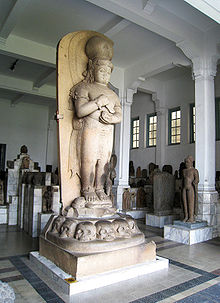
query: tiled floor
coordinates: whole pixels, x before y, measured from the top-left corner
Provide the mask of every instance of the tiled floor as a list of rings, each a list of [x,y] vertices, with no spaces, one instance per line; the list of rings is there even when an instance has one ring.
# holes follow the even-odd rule
[[[30,302],[31,303],[43,302],[56,303],[62,302],[75,303],[107,303],[118,302],[151,303],[156,302],[167,303],[178,302],[182,303],[191,302],[202,303],[215,302],[220,302],[220,238],[189,246],[163,239],[162,235],[163,231],[158,228],[146,227],[141,220],[138,224],[148,240],[154,240],[157,245],[157,255],[170,259],[170,265],[168,270],[163,270],[147,275],[83,293],[70,298],[61,291],[57,285],[52,284],[44,274],[36,269],[30,262],[27,255],[31,251],[38,250],[38,240],[30,237],[24,232],[19,230],[15,227],[8,227],[4,225],[0,225],[0,280],[6,282],[14,289],[16,296],[16,303]]]

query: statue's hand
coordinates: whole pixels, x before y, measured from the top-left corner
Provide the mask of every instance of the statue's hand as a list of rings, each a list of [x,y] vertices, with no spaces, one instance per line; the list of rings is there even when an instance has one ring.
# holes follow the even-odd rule
[[[99,119],[100,119],[101,122],[107,124],[111,124],[112,122],[112,115],[107,112],[103,111],[102,111]]]
[[[95,101],[99,109],[102,109],[100,108],[108,104],[109,102],[108,98],[104,95],[103,94],[99,96],[96,100],[97,101]]]

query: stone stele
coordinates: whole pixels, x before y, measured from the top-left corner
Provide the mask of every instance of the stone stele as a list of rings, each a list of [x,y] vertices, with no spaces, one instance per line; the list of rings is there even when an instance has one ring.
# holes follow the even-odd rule
[[[92,31],[81,31],[68,34],[58,44],[58,103],[59,151],[61,196],[63,206],[61,215],[57,216],[52,215],[40,237],[40,254],[49,259],[62,269],[77,279],[83,277],[156,259],[156,246],[154,242],[146,243],[144,234],[139,230],[135,221],[132,217],[116,213],[116,209],[112,205],[110,182],[112,171],[112,162],[111,158],[113,142],[114,125],[121,122],[121,106],[119,98],[108,86],[113,66],[111,62],[113,54],[113,42],[103,35]]]

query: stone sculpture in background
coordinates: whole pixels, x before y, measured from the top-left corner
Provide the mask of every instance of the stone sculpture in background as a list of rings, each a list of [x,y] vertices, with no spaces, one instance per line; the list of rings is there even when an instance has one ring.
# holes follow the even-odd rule
[[[123,197],[122,208],[123,210],[127,210],[131,208],[131,194],[129,190],[129,188],[125,188],[124,190]]]
[[[135,176],[135,171],[133,163],[133,161],[129,161],[129,176],[132,177],[130,176]]]
[[[142,171],[140,166],[138,166],[136,172],[136,178],[141,178],[142,176]]]
[[[186,222],[191,222],[191,223],[195,221],[195,217],[193,216],[197,215],[198,201],[198,191],[199,175],[198,170],[193,167],[193,160],[192,156],[188,156],[185,160],[185,164],[186,168],[182,170],[183,178],[183,184],[182,195],[184,210],[184,214],[185,216],[183,221]]]

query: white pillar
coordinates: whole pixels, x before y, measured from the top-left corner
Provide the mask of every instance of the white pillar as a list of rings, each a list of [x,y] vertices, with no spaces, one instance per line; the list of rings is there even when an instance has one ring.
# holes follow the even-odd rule
[[[157,132],[156,151],[156,164],[160,166],[159,167],[161,170],[162,168],[165,163],[165,157],[166,137],[166,114],[167,110],[161,106],[160,101],[161,100],[157,99],[157,95],[158,94],[154,93],[152,95],[152,100],[154,101],[155,105],[155,110],[157,114]]]
[[[207,220],[209,224],[216,226],[216,204],[218,197],[218,195],[215,189],[215,147],[216,143],[215,138],[215,102],[214,79],[216,72],[216,58],[211,56],[206,58],[195,58],[193,61],[193,70],[195,82],[195,98],[196,120],[195,150],[195,155],[196,167],[199,172],[200,181],[198,186],[199,196],[198,194],[199,203],[199,207],[198,211],[199,219]]]
[[[116,125],[115,132],[115,151],[118,160],[117,165],[117,176],[114,183],[113,190],[115,194],[117,207],[118,209],[122,209],[122,197],[124,189],[129,187],[129,167],[130,145],[130,139],[131,117],[131,107],[133,100],[133,95],[137,91],[133,89],[127,89],[125,95],[121,94],[120,98],[122,107],[122,122],[118,125]]]

